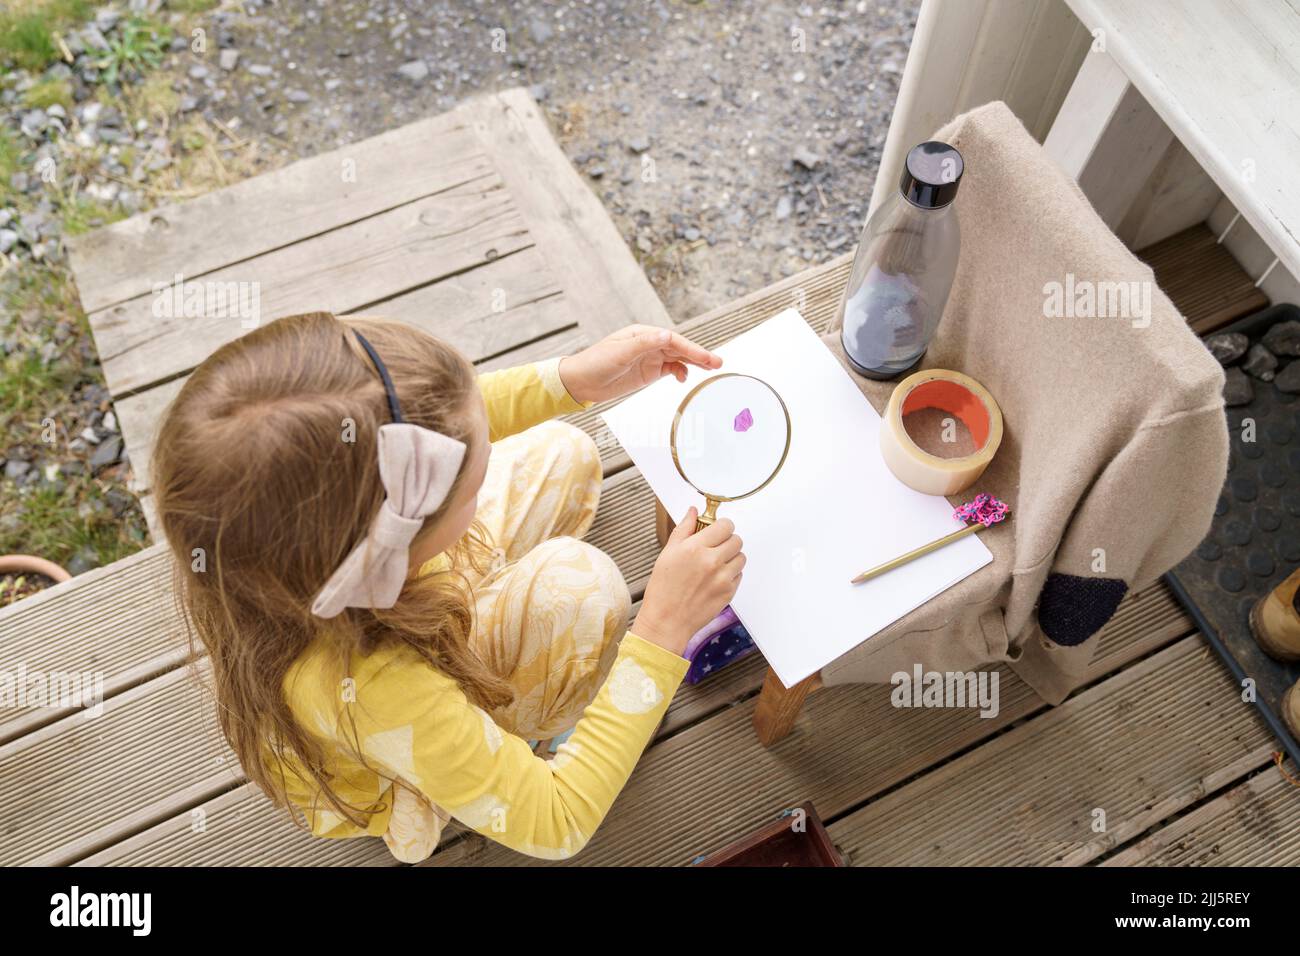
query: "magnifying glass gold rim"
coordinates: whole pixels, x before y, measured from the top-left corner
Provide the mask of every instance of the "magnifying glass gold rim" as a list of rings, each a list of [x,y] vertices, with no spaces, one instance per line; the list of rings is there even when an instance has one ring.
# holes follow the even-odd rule
[[[675,412],[670,432],[670,452],[675,466],[683,480],[706,498],[706,510],[697,517],[697,531],[713,523],[716,518],[716,508],[720,502],[740,500],[757,492],[771,482],[780,471],[789,452],[792,430],[792,425],[788,409],[781,395],[766,381],[750,374],[729,372],[712,376],[700,382],[685,395]],[[778,401],[786,421],[786,438],[781,457],[771,474],[760,484],[742,495],[730,496],[711,495],[695,486],[686,475],[677,454],[676,436],[683,412],[691,400],[702,388],[711,383],[727,377],[747,378],[754,380],[769,390]]]

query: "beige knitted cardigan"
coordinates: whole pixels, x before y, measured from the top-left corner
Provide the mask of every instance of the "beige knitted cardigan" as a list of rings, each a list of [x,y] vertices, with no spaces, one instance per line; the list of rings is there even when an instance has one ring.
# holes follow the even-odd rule
[[[965,371],[988,388],[1003,409],[1006,430],[1002,448],[982,480],[953,503],[987,490],[1009,502],[1012,521],[982,534],[994,561],[823,669],[824,683],[883,682],[919,663],[928,670],[957,672],[1004,660],[1045,699],[1056,704],[1083,679],[1098,642],[1096,634],[1126,592],[1146,588],[1194,548],[1207,531],[1226,472],[1229,442],[1221,395],[1223,372],[1156,284],[1151,270],[1132,255],[1100,220],[1074,182],[1053,163],[1004,104],[995,102],[958,117],[935,135],[962,151],[966,169],[956,203],[962,238],[960,263],[941,326],[921,365]],[[875,407],[882,411],[894,383],[870,382],[854,376]],[[837,330],[824,340],[846,366]],[[1076,309],[1057,308],[1067,292]],[[1116,292],[1132,292],[1126,311]],[[1088,290],[1100,293],[1089,307]]]

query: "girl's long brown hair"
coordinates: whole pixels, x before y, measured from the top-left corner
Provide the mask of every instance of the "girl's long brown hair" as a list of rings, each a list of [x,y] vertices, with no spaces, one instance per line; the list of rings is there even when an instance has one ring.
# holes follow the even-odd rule
[[[349,656],[388,644],[407,645],[460,684],[470,698],[489,710],[512,700],[508,683],[483,665],[467,644],[473,620],[466,580],[455,574],[409,579],[393,610],[348,609],[332,620],[316,619],[309,610],[316,593],[365,534],[384,497],[377,466],[377,429],[390,420],[385,393],[377,372],[349,329],[354,326],[371,342],[391,374],[406,420],[465,441],[470,446],[487,439],[475,434],[467,402],[477,383],[472,365],[453,348],[412,326],[372,320],[342,320],[321,311],[280,319],[223,346],[193,373],[166,414],[155,446],[152,473],[158,517],[177,561],[178,591],[193,651],[197,634],[211,661],[220,726],[248,776],[280,805],[288,807],[285,773],[293,773],[314,784],[330,808],[361,826],[370,807],[354,807],[332,789],[322,742],[298,725],[285,699],[283,683],[292,664],[314,642],[321,639],[346,677]],[[452,552],[453,565],[481,568],[487,542],[477,521]],[[466,473],[463,465],[447,501],[454,499]],[[442,518],[446,505],[426,521],[426,533]]]

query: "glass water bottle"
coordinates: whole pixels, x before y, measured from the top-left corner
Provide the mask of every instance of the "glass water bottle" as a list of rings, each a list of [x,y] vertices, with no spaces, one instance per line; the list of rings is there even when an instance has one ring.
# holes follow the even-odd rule
[[[932,141],[919,144],[909,152],[898,188],[866,222],[841,304],[841,341],[850,363],[860,374],[875,379],[891,379],[911,369],[920,361],[936,331],[949,294],[960,252],[960,231],[953,204],[965,166],[959,152],[950,145]]]

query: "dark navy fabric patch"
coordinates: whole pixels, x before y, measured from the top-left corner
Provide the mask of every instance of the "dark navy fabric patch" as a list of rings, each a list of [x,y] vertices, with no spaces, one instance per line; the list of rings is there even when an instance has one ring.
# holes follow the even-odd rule
[[[1109,621],[1127,591],[1127,585],[1123,580],[1050,573],[1040,597],[1038,619],[1044,634],[1057,645],[1069,647],[1083,643]]]

